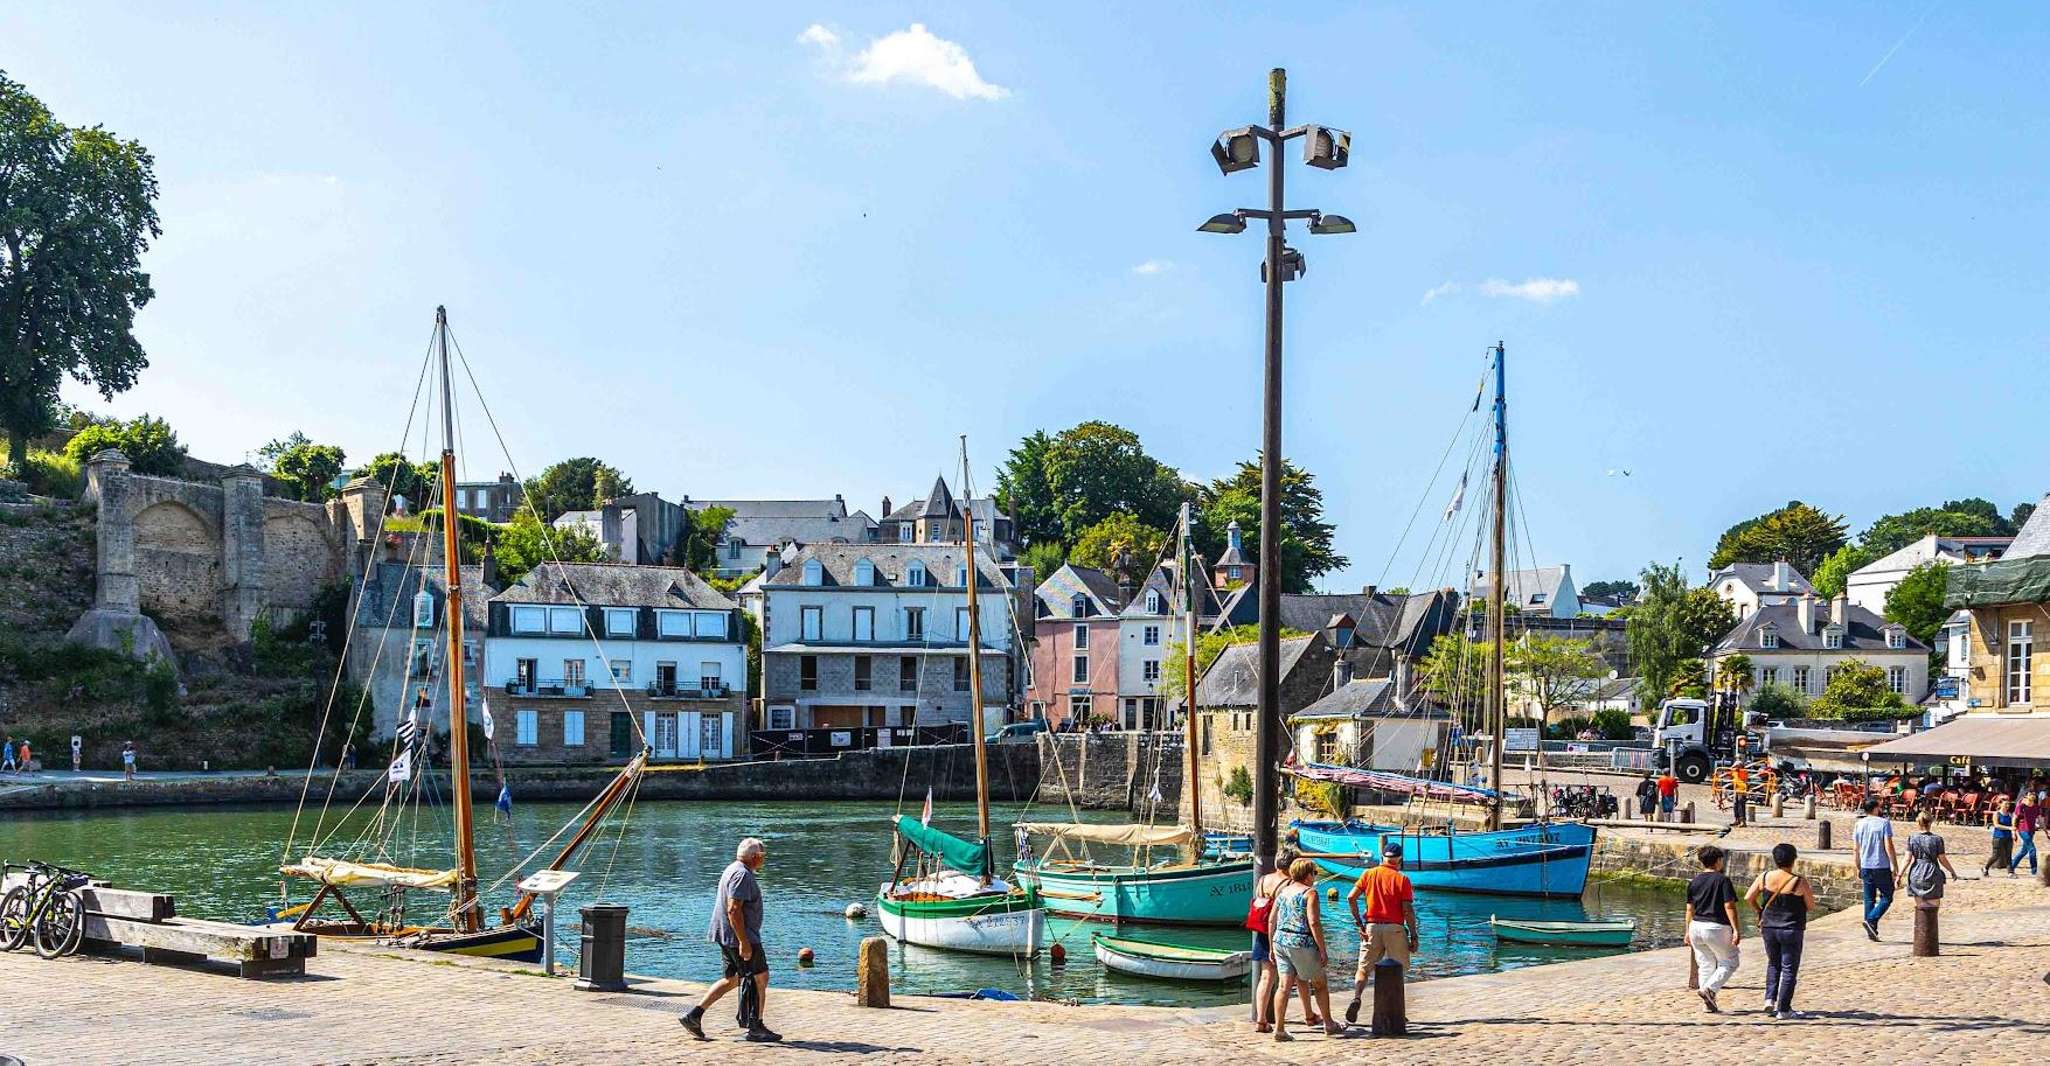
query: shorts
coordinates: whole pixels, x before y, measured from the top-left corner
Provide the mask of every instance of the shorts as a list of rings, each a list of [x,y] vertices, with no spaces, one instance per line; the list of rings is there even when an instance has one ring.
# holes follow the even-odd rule
[[[1273,949],[1279,975],[1285,979],[1292,978],[1312,982],[1324,981],[1324,969],[1314,945],[1297,946],[1276,944]]]
[[[1406,967],[1410,960],[1407,926],[1399,923],[1374,923],[1367,927],[1361,938],[1361,949],[1358,973],[1365,974],[1384,958],[1391,959]]]
[[[735,946],[721,943],[720,947],[725,966],[725,976],[729,978],[748,977],[767,971],[764,951],[762,945],[758,943],[751,945],[752,949],[749,958],[743,959]]]
[[[1261,963],[1269,961],[1272,957],[1272,949],[1269,934],[1256,931],[1253,935],[1253,942],[1251,952],[1252,962]]]
[[[1671,813],[1676,809],[1676,796],[1662,796],[1659,801],[1659,806],[1662,812]]]

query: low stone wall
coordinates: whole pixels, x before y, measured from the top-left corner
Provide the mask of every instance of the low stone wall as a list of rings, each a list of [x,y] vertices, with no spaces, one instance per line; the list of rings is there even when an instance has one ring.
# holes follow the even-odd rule
[[[1603,832],[1598,835],[1591,867],[1593,873],[1626,873],[1685,882],[1701,871],[1696,851],[1705,844],[1716,843],[1713,839],[1648,840]],[[1830,858],[1816,859],[1804,858],[1796,861],[1795,871],[1810,879],[1822,908],[1832,911],[1861,902],[1862,886],[1857,871],[1851,864]],[[1758,875],[1772,868],[1769,852],[1730,849],[1725,871],[1741,892]]]
[[[1064,808],[1070,801],[1080,808],[1129,810],[1142,819],[1151,818],[1157,806],[1159,820],[1170,821],[1177,819],[1186,766],[1183,741],[1178,733],[1132,732],[1069,734],[1040,733],[1035,754],[1040,764],[1040,804]]]

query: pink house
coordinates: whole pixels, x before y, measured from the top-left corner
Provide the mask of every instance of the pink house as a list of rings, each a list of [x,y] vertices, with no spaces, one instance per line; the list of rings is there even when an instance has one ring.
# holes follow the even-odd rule
[[[1035,589],[1035,623],[1027,701],[1029,716],[1046,720],[1050,728],[1059,729],[1069,721],[1084,723],[1114,719],[1117,708],[1119,613],[1124,603],[1116,582],[1101,570],[1065,565]]]

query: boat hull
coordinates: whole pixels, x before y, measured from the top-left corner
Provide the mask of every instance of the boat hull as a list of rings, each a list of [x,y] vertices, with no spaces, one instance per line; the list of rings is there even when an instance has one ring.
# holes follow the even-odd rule
[[[538,926],[508,925],[467,933],[443,929],[419,931],[397,935],[381,934],[350,923],[313,922],[302,925],[275,922],[267,928],[313,934],[321,938],[349,943],[363,943],[466,956],[533,962],[541,962],[543,955],[541,931]]]
[[[1354,878],[1380,853],[1382,840],[1399,841],[1403,849],[1403,869],[1416,888],[1486,894],[1577,899],[1585,890],[1595,837],[1595,828],[1579,823],[1550,823],[1494,832],[1422,834],[1363,823],[1294,822],[1301,852],[1322,856],[1313,860],[1329,873]]]
[[[1254,878],[1251,860],[1204,862],[1182,867],[1144,868],[1129,866],[1082,867],[1038,862],[1019,863],[1014,870],[1020,883],[1038,892],[1046,910],[1060,915],[1109,922],[1177,925],[1238,926],[1245,920]]]
[[[1635,922],[1524,922],[1491,917],[1491,925],[1498,940],[1521,943],[1560,946],[1601,947],[1622,947],[1631,944],[1635,931]]]
[[[1250,951],[1229,951],[1148,944],[1099,934],[1091,939],[1096,959],[1107,969],[1123,973],[1164,980],[1217,982],[1243,980],[1251,972],[1252,960]]]
[[[890,898],[887,887],[877,895],[877,916],[886,934],[902,942],[928,947],[991,955],[1034,956],[1046,942],[1045,913],[1036,894],[1028,891],[953,899],[903,900]]]

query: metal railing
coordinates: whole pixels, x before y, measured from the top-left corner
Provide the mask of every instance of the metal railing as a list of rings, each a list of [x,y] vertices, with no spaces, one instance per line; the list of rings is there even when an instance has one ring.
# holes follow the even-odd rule
[[[514,696],[570,698],[589,698],[593,692],[593,686],[586,680],[571,681],[562,679],[539,679],[523,681],[515,679],[505,682],[504,689],[507,695]]]

